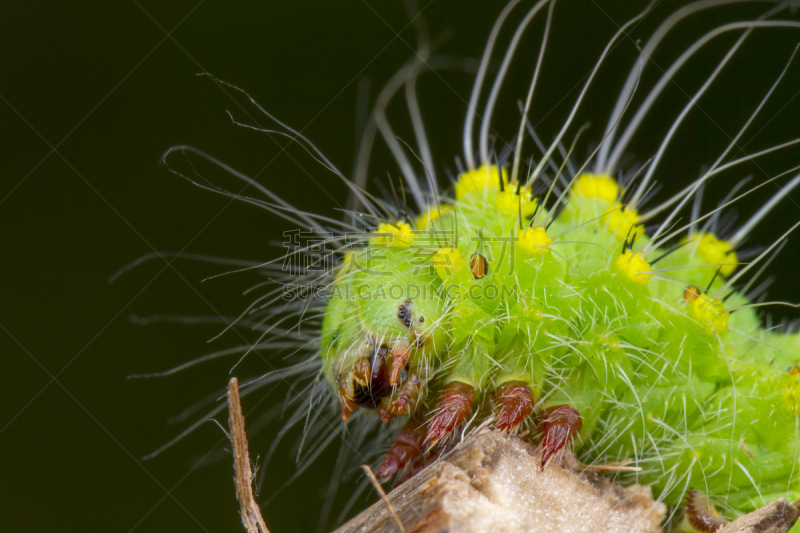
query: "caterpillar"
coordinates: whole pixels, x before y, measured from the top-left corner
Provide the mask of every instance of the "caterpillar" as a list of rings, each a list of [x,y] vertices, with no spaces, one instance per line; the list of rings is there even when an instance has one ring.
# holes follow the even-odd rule
[[[528,118],[547,52],[551,23],[565,3],[543,0],[528,5],[511,0],[496,19],[476,72],[463,127],[463,155],[448,187],[441,184],[416,103],[409,101],[418,153],[394,135],[385,114],[388,100],[426,69],[453,66],[424,47],[384,88],[368,123],[354,176],[348,178],[310,140],[263,109],[245,91],[229,85],[278,125],[269,132],[288,137],[349,187],[351,195],[344,221],[299,211],[264,187],[197,149],[179,145],[163,156],[170,170],[199,186],[230,195],[169,164],[178,154],[220,165],[266,196],[244,199],[310,231],[291,233],[285,256],[245,267],[269,274],[272,284],[237,319],[259,333],[257,341],[234,352],[242,357],[277,343],[298,363],[243,383],[242,396],[287,378],[296,381],[287,428],[303,424],[311,460],[343,431],[330,429],[338,417],[353,447],[373,456],[379,478],[401,481],[428,464],[468,429],[487,424],[510,434],[526,428],[542,448],[542,467],[568,447],[586,464],[633,460],[641,472],[620,475],[619,481],[650,484],[657,498],[678,509],[686,497],[690,527],[714,530],[723,522],[716,513],[731,519],[780,497],[800,499],[797,475],[800,336],[794,329],[764,326],[758,312],[765,305],[760,277],[798,224],[788,227],[782,238],[759,251],[743,247],[753,230],[800,182],[798,168],[785,169],[754,186],[733,180],[743,165],[796,146],[798,139],[742,156],[739,143],[792,64],[794,54],[725,149],[683,190],[657,202],[654,177],[686,118],[753,32],[800,26],[784,16],[792,3],[770,3],[757,19],[725,23],[702,36],[658,76],[641,101],[636,100],[648,60],[670,31],[698,13],[732,4],[737,0],[701,0],[685,5],[666,18],[642,46],[593,149],[581,160],[574,153],[586,129],[575,120],[607,59],[651,8],[623,24],[602,50],[574,100],[569,114],[549,143],[540,138]],[[624,157],[629,145],[671,79],[697,52],[721,35],[735,39],[672,123],[653,155],[626,169]],[[529,87],[520,104],[521,121],[504,147],[490,128],[500,91],[523,35],[535,19],[542,26]],[[385,200],[367,191],[368,156],[379,133],[398,162],[402,181],[390,181]],[[776,194],[734,230],[721,214],[761,187],[785,181]],[[729,194],[710,210],[702,194],[710,182],[725,180]],[[700,493],[712,503],[713,520],[696,509]],[[503,36],[509,41],[499,64],[491,65]],[[522,17],[516,29],[505,27],[510,15]]]

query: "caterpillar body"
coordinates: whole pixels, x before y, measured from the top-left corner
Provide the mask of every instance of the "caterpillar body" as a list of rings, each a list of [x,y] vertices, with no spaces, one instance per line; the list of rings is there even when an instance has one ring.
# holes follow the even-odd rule
[[[721,211],[761,186],[732,185],[730,195],[714,210],[703,209],[702,192],[711,179],[729,179],[741,164],[797,144],[797,140],[734,159],[737,143],[781,79],[783,72],[730,144],[692,184],[662,203],[652,204],[653,175],[682,121],[744,41],[757,29],[800,27],[800,23],[774,18],[792,4],[777,3],[756,20],[724,24],[705,35],[673,62],[635,111],[628,111],[647,58],[670,30],[690,15],[737,0],[701,0],[680,8],[657,29],[632,67],[596,149],[580,163],[572,154],[582,130],[569,129],[602,63],[627,30],[648,11],[624,24],[604,49],[552,144],[544,144],[526,120],[545,50],[556,1],[542,0],[531,6],[511,37],[479,122],[478,146],[473,145],[479,102],[493,52],[507,17],[522,2],[511,0],[495,22],[478,71],[464,126],[464,162],[448,189],[440,190],[418,109],[410,105],[419,147],[419,171],[388,125],[384,109],[392,94],[438,60],[426,49],[382,92],[364,135],[362,154],[352,182],[303,136],[258,107],[290,137],[352,188],[351,213],[345,222],[299,212],[258,185],[270,201],[246,199],[295,222],[308,224],[326,245],[296,247],[284,257],[309,257],[304,267],[287,272],[274,262],[252,266],[276,276],[278,283],[242,315],[261,336],[243,355],[267,340],[281,339],[306,355],[297,366],[243,384],[243,396],[281,378],[303,376],[309,381],[293,399],[299,406],[289,424],[304,424],[311,438],[324,439],[332,412],[357,429],[351,434],[362,446],[374,436],[383,448],[376,472],[382,479],[404,479],[432,461],[466,429],[485,424],[513,434],[526,427],[542,449],[542,467],[567,446],[586,464],[632,460],[642,471],[620,475],[620,481],[649,484],[658,498],[675,507],[687,496],[687,517],[697,517],[700,494],[731,519],[780,497],[800,499],[798,432],[800,337],[797,332],[763,327],[754,283],[783,244],[776,242],[744,261],[743,239],[800,181],[796,168],[765,182],[791,176],[771,200],[733,233],[719,224]],[[625,172],[619,167],[624,151],[669,79],[708,41],[730,32],[738,38],[674,122],[655,154],[643,165]],[[489,127],[498,92],[522,34],[536,16],[546,18],[539,53],[516,139],[503,150],[493,148]],[[394,201],[376,199],[364,190],[370,148],[380,132],[398,161],[404,182],[392,192]],[[684,522],[688,528],[713,530],[725,522],[715,516]],[[189,147],[174,147],[164,157],[177,151],[217,163],[212,157]],[[523,156],[526,139],[540,150]],[[333,269],[320,268],[331,256],[337,259]],[[172,172],[208,188],[171,166]]]

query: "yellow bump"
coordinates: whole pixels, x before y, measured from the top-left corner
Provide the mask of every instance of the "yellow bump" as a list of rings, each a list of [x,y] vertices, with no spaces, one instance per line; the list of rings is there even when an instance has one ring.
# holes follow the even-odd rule
[[[617,200],[619,192],[619,187],[615,179],[605,174],[595,174],[587,173],[579,175],[572,188],[572,193],[577,196],[582,196],[588,198],[599,198],[606,201],[613,202]]]
[[[408,248],[411,242],[411,228],[407,223],[398,221],[396,224],[384,223],[379,224],[374,237],[370,238],[372,243],[378,245],[385,245],[391,248]]]
[[[615,203],[609,216],[607,225],[612,232],[616,232],[618,238],[621,240],[632,237],[634,243],[638,237],[644,235],[644,228],[641,226],[637,226],[640,222],[640,218],[637,210],[631,207],[623,205],[619,203]]]
[[[435,252],[432,259],[432,263],[437,274],[441,279],[446,280],[460,272],[465,266],[463,258],[458,249],[454,248],[441,248]]]
[[[418,216],[416,220],[416,227],[420,230],[426,230],[431,222],[434,222],[445,216],[452,211],[452,207],[448,205],[442,205],[440,206],[435,206]]]
[[[487,166],[485,165],[473,170],[468,171],[460,175],[455,185],[455,197],[459,200],[465,197],[468,193],[475,192],[483,192],[486,188],[499,187],[500,174],[497,166]],[[501,169],[504,184],[508,182],[508,177],[506,169]]]
[[[539,254],[543,255],[550,252],[549,246],[553,241],[546,233],[545,229],[542,227],[530,227],[521,231],[518,237],[519,244],[522,249],[532,254]]]
[[[533,214],[537,203],[537,199],[531,199],[532,193],[530,187],[522,187],[520,191],[520,195],[516,195],[516,188],[512,183],[505,187],[504,191],[498,192],[497,199],[497,206],[500,211],[506,213],[518,214],[521,210],[523,218]]]
[[[729,242],[720,239],[711,233],[698,232],[691,239],[695,244],[697,252],[707,264],[718,265],[722,265],[719,272],[724,276],[730,276],[738,265],[738,258],[736,252],[732,250]],[[680,243],[688,242],[685,238]]]
[[[716,331],[721,333],[728,329],[728,321],[730,314],[724,310],[724,303],[720,300],[707,295],[702,295],[691,303],[691,309],[696,319],[702,324],[707,326],[709,325]]]
[[[646,285],[648,281],[653,275],[646,273],[652,269],[642,254],[637,252],[635,253],[629,250],[627,250],[617,258],[615,263],[620,272],[633,281],[641,285]]]

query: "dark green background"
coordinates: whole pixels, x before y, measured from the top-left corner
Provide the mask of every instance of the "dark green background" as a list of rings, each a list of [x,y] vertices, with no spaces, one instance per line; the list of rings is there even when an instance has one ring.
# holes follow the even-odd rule
[[[241,531],[228,456],[210,466],[193,468],[195,459],[227,445],[219,428],[210,423],[153,461],[141,458],[176,435],[185,425],[167,425],[167,419],[226,384],[230,360],[217,361],[165,379],[126,380],[126,375],[165,369],[238,341],[234,336],[206,345],[218,326],[133,325],[130,315],[235,315],[248,303],[241,293],[255,278],[243,275],[201,283],[201,279],[225,269],[178,259],[168,268],[162,260],[149,261],[111,284],[106,281],[119,267],[152,250],[189,252],[256,260],[274,258],[288,224],[269,214],[195,188],[157,164],[162,151],[175,144],[191,144],[252,175],[288,201],[307,210],[337,216],[335,200],[344,204],[346,188],[295,147],[278,156],[283,140],[233,126],[224,111],[238,109],[227,93],[195,73],[207,71],[248,90],[267,108],[311,138],[344,171],[352,169],[356,90],[360,77],[372,81],[372,95],[412,53],[413,29],[397,34],[408,22],[401,2],[296,0],[292,2],[148,1],[132,2],[3,2],[0,17],[0,302],[0,531]],[[733,62],[676,138],[658,174],[667,194],[697,176],[702,164],[712,162],[776,77],[800,37],[800,31],[759,32]],[[533,116],[545,139],[555,134],[577,92],[567,94],[591,68],[610,35],[646,3],[632,0],[560,1]],[[469,90],[469,75],[442,73],[451,88],[431,74],[421,80],[420,89],[439,171],[460,151],[460,131]],[[435,36],[450,31],[442,52],[477,58],[502,2],[432,0],[423,14]],[[274,533],[316,530],[334,455],[330,453],[271,501],[263,510]],[[680,74],[631,147],[635,160],[647,159],[688,97],[678,87],[693,93],[732,40],[721,38]],[[799,64],[795,64],[750,134],[775,117],[747,150],[753,151],[800,135]],[[588,154],[590,140],[596,141],[636,49],[625,39],[582,107],[579,122],[593,123],[577,154]],[[517,119],[516,99],[524,97],[538,48],[539,23],[522,47],[496,115],[496,130],[510,139]],[[766,5],[731,7],[698,16],[670,38],[655,60],[663,66],[714,24],[756,16]],[[797,236],[769,271],[780,279],[772,293],[779,299],[800,300]],[[768,244],[798,219],[798,206],[786,201],[761,227],[753,242]],[[264,495],[271,496],[295,470],[288,444],[270,461]],[[642,39],[679,3],[666,0],[631,35]],[[798,149],[762,161],[767,173],[798,165]],[[737,177],[753,172],[757,181],[766,179],[758,168],[746,168],[711,186],[707,197],[720,197]],[[280,424],[279,420],[251,438],[251,453],[264,453]],[[379,147],[370,176],[398,172]],[[390,111],[400,137],[413,138],[399,104]],[[746,216],[775,191],[772,186],[739,207]],[[237,371],[243,378],[266,371],[264,363],[253,358]],[[258,409],[277,404],[287,391],[281,386],[270,390]],[[651,86],[658,68],[651,67],[641,82]],[[221,174],[207,175],[218,184],[232,186]],[[792,310],[776,309],[776,316],[797,316]]]

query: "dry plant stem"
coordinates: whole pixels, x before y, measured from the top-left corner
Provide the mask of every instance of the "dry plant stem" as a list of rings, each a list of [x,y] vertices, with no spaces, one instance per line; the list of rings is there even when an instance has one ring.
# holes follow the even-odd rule
[[[378,481],[369,465],[362,465],[362,468],[383,500],[384,501],[402,533],[407,533],[400,519],[379,482]]]
[[[719,529],[716,533],[787,533],[793,526],[800,516],[800,501],[791,504],[785,498],[781,498],[743,516]]]
[[[234,377],[229,381],[228,394],[230,439],[233,447],[236,491],[241,510],[242,521],[249,533],[270,533],[261,514],[260,509],[254,497],[252,488],[253,472],[249,456],[248,445],[238,387],[238,379]]]

